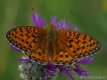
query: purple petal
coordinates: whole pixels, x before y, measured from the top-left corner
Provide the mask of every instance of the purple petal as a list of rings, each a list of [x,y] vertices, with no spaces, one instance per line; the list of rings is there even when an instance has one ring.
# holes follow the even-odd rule
[[[51,18],[51,24],[55,26],[56,28],[57,26],[58,25],[56,16],[55,16]]]
[[[56,67],[57,69],[56,65],[54,65],[50,63],[46,65],[47,73],[51,76],[55,76],[56,72]]]
[[[56,66],[52,64],[49,63],[49,64],[47,64],[46,66],[44,66],[44,73],[43,74],[45,75],[43,76],[43,80],[49,80],[54,77],[56,73]],[[50,79],[49,79],[50,78]]]
[[[58,24],[58,27],[65,29],[66,29],[68,25],[67,24],[64,20],[62,22],[61,20]]]
[[[62,75],[66,75],[68,79],[69,80],[74,80],[72,74],[71,73],[71,69],[69,67],[65,67],[62,65],[60,66],[59,67],[60,71]]]
[[[26,63],[31,61],[31,59],[27,57],[23,57],[19,59],[17,59],[21,62]]]
[[[79,61],[80,64],[92,64],[94,61],[92,57],[87,57]]]
[[[56,70],[56,65],[49,63],[47,65],[47,69],[50,70]]]
[[[73,26],[69,23],[64,20],[61,21],[57,23],[59,24],[57,25],[60,29],[69,30],[74,30],[74,26]]]
[[[20,49],[12,45],[10,46],[11,48],[12,49],[17,52],[20,53],[22,51]]]
[[[81,68],[79,65],[76,65],[76,68],[73,70],[80,76],[88,76],[88,72],[82,69]]]
[[[57,20],[56,16],[55,16],[51,18],[51,24],[53,25],[58,29],[67,29],[67,25],[68,26],[64,20],[59,22]]]
[[[38,14],[33,12],[32,17],[32,21],[35,26],[40,28],[44,27],[45,23],[45,22]]]

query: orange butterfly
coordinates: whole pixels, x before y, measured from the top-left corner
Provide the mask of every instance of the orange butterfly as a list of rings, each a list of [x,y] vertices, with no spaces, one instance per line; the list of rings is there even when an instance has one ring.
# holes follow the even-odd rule
[[[25,52],[31,59],[42,64],[46,64],[50,62],[59,65],[57,64],[62,64],[66,65],[73,64],[73,63],[78,61],[82,58],[89,56],[96,52],[100,47],[100,46],[99,42],[95,39],[86,34],[75,31],[73,31],[61,29],[58,30],[55,28],[54,27],[49,30],[48,30],[45,28],[41,28],[30,26],[19,26],[15,28],[14,28],[7,32],[6,36],[9,42],[13,45]]]

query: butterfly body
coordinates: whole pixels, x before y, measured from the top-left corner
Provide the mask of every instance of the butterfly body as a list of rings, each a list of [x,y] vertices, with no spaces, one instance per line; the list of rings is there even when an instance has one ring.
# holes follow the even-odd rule
[[[17,27],[7,32],[6,36],[9,42],[13,45],[20,49],[26,53],[29,53],[27,54],[32,60],[42,63],[40,64],[45,64],[50,62],[58,65],[59,64],[71,64],[75,62],[75,61],[79,61],[79,59],[83,58],[92,54],[96,51],[97,51],[100,46],[99,45],[98,41],[91,37],[83,33],[77,32],[78,31],[73,31],[61,29],[57,30],[57,29],[53,27],[48,30],[45,28],[41,28],[30,26],[24,26],[20,27]]]

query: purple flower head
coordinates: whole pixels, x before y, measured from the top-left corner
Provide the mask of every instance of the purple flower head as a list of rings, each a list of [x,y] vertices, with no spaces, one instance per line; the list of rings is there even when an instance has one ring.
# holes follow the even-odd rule
[[[93,60],[92,58],[88,57],[85,58],[81,60],[80,61],[70,65],[61,64],[63,65],[56,64],[52,64],[54,63],[49,62],[45,65],[39,64],[40,66],[38,67],[37,68],[38,63],[36,61],[34,62],[28,57],[24,57],[18,60],[22,62],[20,63],[24,63],[24,68],[29,62],[31,66],[30,67],[27,72],[28,73],[30,74],[30,75],[27,74],[27,78],[29,78],[29,76],[32,77],[30,79],[26,79],[24,80],[28,80],[32,79],[32,80],[36,80],[34,77],[34,79],[32,78],[39,74],[39,77],[37,76],[38,77],[39,79],[38,80],[52,80],[54,76],[55,76],[59,73],[60,73],[65,76],[66,76],[68,80],[74,80],[74,75],[77,75],[81,77],[82,76],[88,76],[89,74],[89,73],[81,68],[81,64],[91,64]],[[56,17],[55,16],[53,17],[52,18],[50,22],[50,24],[52,24],[55,28],[59,30],[62,29],[67,30],[71,29],[72,30],[76,30],[74,31],[78,30],[76,27],[71,24],[68,23],[64,20],[58,22]],[[33,23],[36,27],[43,28],[45,25],[45,21],[39,16],[38,16],[37,12],[35,15],[33,11],[32,19]],[[39,67],[40,67],[41,65],[41,70],[38,71],[39,72],[38,74],[37,71]],[[25,74],[24,72],[26,71],[23,71],[23,74]],[[36,63],[37,65],[33,64]],[[36,70],[35,68],[36,65]],[[33,69],[35,70],[32,70]]]

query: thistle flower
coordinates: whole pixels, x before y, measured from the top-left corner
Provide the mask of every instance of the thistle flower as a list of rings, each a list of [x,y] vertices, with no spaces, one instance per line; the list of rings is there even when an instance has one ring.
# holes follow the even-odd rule
[[[32,61],[29,57],[25,57],[25,56],[21,58],[20,61],[19,69],[20,71],[20,75],[23,80],[53,80],[53,76],[54,77],[59,73],[60,73],[65,76],[66,76],[68,80],[74,80],[74,73],[75,73],[81,77],[81,76],[85,77],[83,76],[88,76],[89,73],[81,68],[80,65],[83,64],[90,64],[94,61],[93,60],[91,57],[87,57],[81,60],[74,65],[67,66],[65,65],[57,65],[50,63],[49,63],[45,65],[39,64],[34,61]],[[78,30],[77,28],[72,25],[71,25],[64,20],[59,22],[57,20],[55,16],[53,17],[52,18],[50,23],[56,27],[58,29],[67,29],[72,28],[74,30]],[[36,16],[33,12],[32,19],[34,25],[39,27],[41,28],[45,26],[45,22],[36,12]]]

